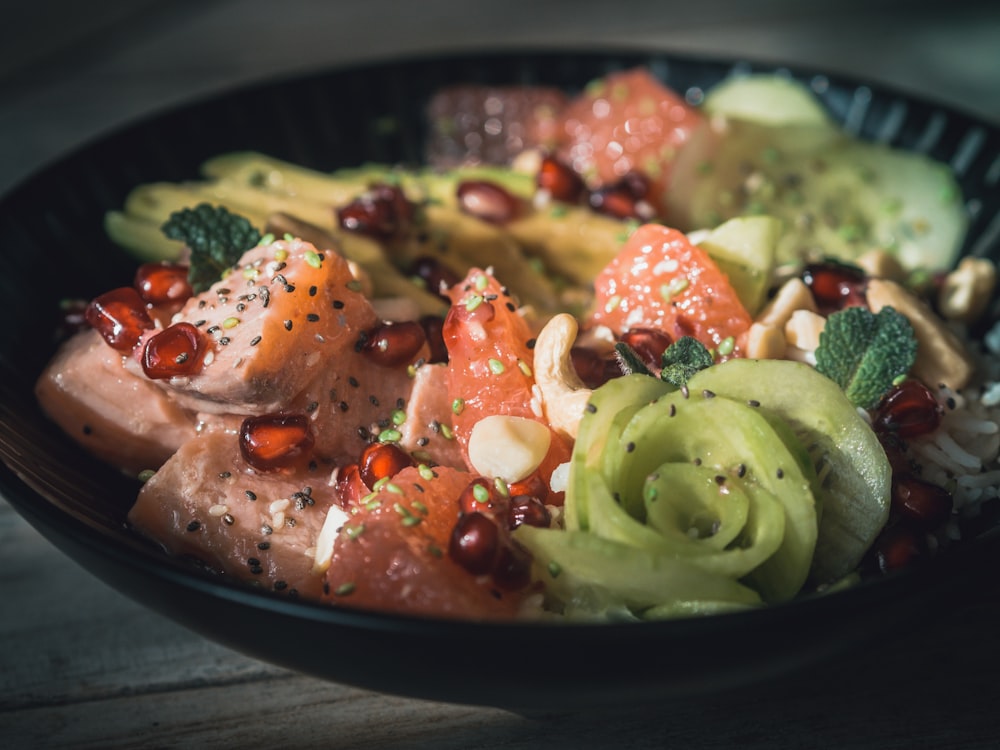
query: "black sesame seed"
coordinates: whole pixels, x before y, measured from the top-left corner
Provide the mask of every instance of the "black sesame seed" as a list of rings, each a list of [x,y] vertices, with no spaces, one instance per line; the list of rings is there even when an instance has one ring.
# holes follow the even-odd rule
[[[269,305],[270,299],[270,293],[268,287],[261,287],[260,291],[260,295],[262,302],[262,306],[266,309]]]
[[[89,425],[85,424],[82,428],[82,431],[84,435],[88,435],[92,434],[93,430],[93,428]]]
[[[255,336],[249,343],[251,347],[255,346],[260,343],[261,339],[261,335],[257,335],[259,336]]]
[[[233,525],[235,521],[234,517],[231,514],[227,513],[222,516],[223,522],[227,525]]]
[[[714,392],[708,389],[702,390],[702,394],[704,398],[709,399],[713,398],[717,395]]]
[[[339,406],[338,404],[339,408],[342,412],[347,412],[349,408],[348,402],[344,401],[340,401]]]
[[[369,398],[371,405],[375,406],[379,406],[379,402],[376,396],[374,395],[370,395]]]
[[[230,337],[224,336],[219,339],[219,344],[224,346],[229,344],[231,341]]]
[[[291,331],[293,327],[293,321],[289,319],[286,319],[283,324],[285,329],[288,331]]]
[[[317,409],[319,405],[317,401],[312,401],[307,405],[306,410],[306,411],[311,413]]]
[[[693,460],[693,464],[696,466],[701,466],[702,464],[702,459],[698,457],[697,457]]]
[[[509,302],[508,301],[505,305],[505,306],[510,312],[514,312],[516,311],[516,307],[513,303]]]
[[[332,303],[333,308],[336,309],[343,309],[345,305],[344,301],[338,300],[334,300]]]
[[[249,572],[254,575],[259,575],[263,573],[263,568],[259,566],[252,566],[249,568]]]
[[[201,522],[197,520],[192,520],[187,524],[186,529],[189,532],[193,532],[198,531],[201,527]]]
[[[418,446],[423,447],[424,447],[429,444],[429,438],[421,436],[417,441],[416,441]]]
[[[737,477],[742,478],[747,474],[747,469],[746,465],[741,463],[737,469]]]
[[[671,403],[668,410],[668,415],[669,417],[673,417],[675,416],[677,411],[676,409],[676,405],[672,403]]]
[[[351,376],[349,376],[348,381],[351,386],[356,388],[359,387],[359,382],[355,377]]]
[[[236,311],[241,313],[245,311],[246,309],[246,304],[242,302],[241,302],[236,305]]]
[[[721,486],[722,485],[726,482],[726,477],[723,475],[716,475],[714,479],[715,479],[716,484]]]
[[[210,334],[214,334],[220,330],[220,326],[216,325],[214,325],[206,329],[206,333]]]
[[[784,476],[784,474],[783,469],[779,467],[776,472],[776,477],[781,480]]]
[[[271,526],[267,524],[263,524],[261,528],[261,532],[265,535],[270,535],[274,532]]]
[[[251,501],[256,501],[257,497],[256,493],[251,490],[245,490],[245,494],[247,498]]]
[[[317,314],[313,313],[309,313],[308,315],[307,313],[307,320],[311,322],[316,322],[320,320],[320,316]]]
[[[758,400],[752,399],[747,401],[747,403],[750,407],[754,407],[755,408],[760,406],[760,402]]]
[[[200,327],[204,325],[207,321],[203,319],[196,321],[193,325],[196,327]]]
[[[273,585],[275,590],[280,591],[286,589],[288,585],[286,581],[280,580],[276,580]]]
[[[279,272],[274,275],[274,280],[283,286],[286,286],[288,282],[285,276]],[[285,266],[284,262],[278,268],[282,270]]]
[[[312,284],[309,288],[308,292],[309,296],[316,296],[318,290],[316,286]]]
[[[224,471],[219,473],[219,475],[218,475],[220,479],[227,479],[231,477],[232,475],[233,474],[229,471]]]
[[[635,443],[630,441],[630,442],[626,444],[625,449],[627,453],[630,453],[634,451],[636,447]]]
[[[249,557],[247,560],[247,564],[252,567],[253,566],[260,566],[261,563],[259,559],[254,557]]]
[[[260,550],[265,551],[269,549],[271,545],[270,542],[262,541],[257,544],[257,548]]]
[[[686,384],[681,386],[680,390],[682,395],[684,399],[688,399],[690,395],[689,389],[688,388]]]
[[[526,343],[527,348],[530,350],[534,349],[536,344],[536,339],[534,338],[530,338]]]

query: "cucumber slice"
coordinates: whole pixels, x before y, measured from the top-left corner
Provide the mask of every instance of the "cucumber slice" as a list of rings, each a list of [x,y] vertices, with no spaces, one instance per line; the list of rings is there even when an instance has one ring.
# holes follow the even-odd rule
[[[721,127],[707,127],[695,135],[676,160],[665,213],[671,223],[686,231],[714,226],[734,217],[766,214],[781,219],[786,227],[775,253],[778,264],[827,256],[850,261],[875,248],[893,253],[908,267],[947,268],[954,263],[968,222],[959,187],[948,167],[920,154],[894,150],[886,145],[855,141],[825,127],[813,125],[770,126],[747,121],[730,120]]]
[[[796,124],[835,127],[833,120],[809,88],[796,80],[787,77],[769,74],[751,74],[730,77],[710,89],[702,104],[702,109],[711,116],[729,117],[772,125],[783,125]]]
[[[754,399],[764,409],[780,416],[792,429],[809,451],[819,483],[819,502],[822,512],[810,576],[816,583],[832,583],[852,573],[888,519],[891,484],[891,468],[876,435],[836,384],[805,364],[778,360],[731,360],[726,363],[698,372],[688,384],[693,393],[704,388],[733,399],[745,400]]]

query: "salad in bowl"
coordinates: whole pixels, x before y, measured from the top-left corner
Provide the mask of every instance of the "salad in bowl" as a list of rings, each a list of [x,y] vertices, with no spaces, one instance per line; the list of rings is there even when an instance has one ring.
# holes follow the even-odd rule
[[[997,273],[991,260],[959,257],[969,217],[950,167],[926,156],[855,138],[832,120],[809,88],[785,76],[734,76],[705,91],[674,92],[640,66],[607,74],[575,94],[543,86],[454,85],[438,90],[427,106],[426,165],[375,163],[326,172],[254,151],[224,152],[203,162],[201,180],[139,184],[104,222],[110,238],[137,258],[133,282],[68,306],[78,330],[66,339],[34,387],[44,412],[89,452],[142,482],[127,522],[137,534],[211,572],[272,593],[346,608],[448,619],[610,622],[704,616],[817,596],[942,555],[1000,487],[996,332],[987,333]]]

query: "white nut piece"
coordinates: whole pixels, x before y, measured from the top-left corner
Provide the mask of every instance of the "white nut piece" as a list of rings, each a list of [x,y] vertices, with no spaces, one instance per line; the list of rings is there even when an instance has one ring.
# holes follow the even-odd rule
[[[784,283],[775,296],[758,316],[757,322],[783,329],[795,311],[800,310],[807,310],[813,312],[819,312],[809,287],[800,278],[793,278]]]
[[[506,415],[491,415],[480,420],[473,426],[468,443],[468,456],[474,470],[485,476],[499,478],[508,483],[520,481],[530,475],[541,463],[548,451],[551,441],[551,432],[545,424],[531,419]]]
[[[932,387],[942,384],[956,390],[965,386],[971,378],[974,371],[974,365],[962,342],[935,314],[923,301],[896,282],[882,279],[871,279],[868,284],[866,295],[870,309],[876,313],[883,308],[891,307],[906,317],[913,327],[917,343],[917,355],[912,371],[913,375]]]
[[[939,292],[938,303],[939,309],[946,319],[970,323],[978,319],[985,311],[993,294],[997,281],[997,268],[990,259],[967,257],[961,261],[956,269],[947,275]]]
[[[748,331],[746,345],[746,356],[751,359],[780,359],[784,357],[787,344],[784,332],[776,326],[756,322],[751,325]]]
[[[857,258],[855,262],[869,277],[882,278],[898,281],[903,281],[908,273],[896,255],[880,249],[875,249],[867,252]]]
[[[788,344],[804,351],[814,351],[819,345],[819,338],[826,325],[826,318],[820,314],[803,309],[795,311],[785,325],[784,332]]]
[[[337,534],[344,525],[350,518],[349,514],[336,505],[332,505],[328,508],[325,520],[317,538],[314,550],[313,572],[324,573],[330,566]]]
[[[575,439],[580,421],[584,414],[586,405],[592,394],[591,390],[581,381],[572,365],[571,350],[576,339],[578,328],[577,320],[570,314],[560,313],[549,320],[536,339],[533,363],[536,383],[541,391],[543,408],[549,425],[561,434]]]

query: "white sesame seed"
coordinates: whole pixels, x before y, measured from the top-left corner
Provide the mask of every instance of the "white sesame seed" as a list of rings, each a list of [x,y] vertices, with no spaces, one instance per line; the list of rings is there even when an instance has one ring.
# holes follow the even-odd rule
[[[209,508],[208,512],[210,516],[215,517],[220,517],[226,514],[229,510],[228,506],[224,504],[215,504]]]

